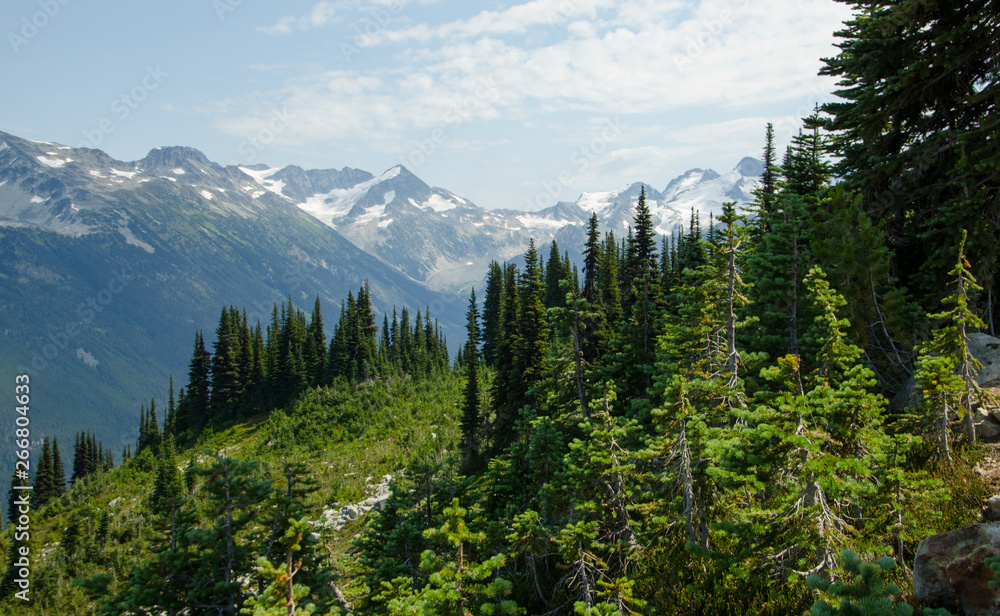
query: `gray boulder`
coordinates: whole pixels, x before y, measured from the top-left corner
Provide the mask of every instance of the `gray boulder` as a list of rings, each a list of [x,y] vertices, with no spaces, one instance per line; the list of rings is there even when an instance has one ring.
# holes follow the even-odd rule
[[[957,611],[960,607],[967,616],[980,616],[1000,614],[997,606],[1000,599],[1000,590],[991,588],[989,584],[994,578],[993,572],[985,563],[985,559],[1000,555],[1000,523],[974,525],[969,527],[928,537],[919,544],[914,563],[913,575],[914,595],[927,605]]]
[[[983,366],[976,375],[975,379],[979,386],[983,388],[1000,387],[1000,339],[981,333],[973,333],[968,335],[970,352]],[[890,401],[889,408],[890,412],[898,412],[906,408],[917,408],[921,400],[921,395],[916,386],[916,379],[911,377]],[[999,415],[1000,410],[996,410]]]

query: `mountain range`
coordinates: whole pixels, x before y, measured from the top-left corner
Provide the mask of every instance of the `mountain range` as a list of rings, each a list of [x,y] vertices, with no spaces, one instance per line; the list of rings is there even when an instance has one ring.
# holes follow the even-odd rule
[[[376,311],[429,306],[456,348],[463,335],[464,292],[482,281],[490,261],[517,259],[533,239],[540,248],[554,240],[575,255],[581,249],[586,222],[596,212],[604,229],[625,236],[642,186],[659,233],[668,234],[688,220],[691,208],[717,213],[724,200],[748,201],[763,165],[746,157],[727,175],[694,168],[668,183],[662,192],[642,182],[607,192],[584,193],[574,202],[561,202],[541,211],[487,210],[447,190],[431,187],[401,165],[377,175],[358,169],[305,170],[299,167],[220,166],[192,147],[157,147],[138,161],[118,161],[99,150],[29,140],[0,133],[0,335],[0,375],[32,374],[35,436],[58,435],[68,444],[76,430],[90,427],[116,452],[136,436],[139,407],[155,397],[162,408],[171,374],[177,387],[185,384],[195,328],[206,328],[206,341],[211,344],[220,309],[230,304],[247,310],[250,321],[268,321],[273,303],[289,300],[308,310],[318,295],[330,323],[349,292],[370,280]]]
[[[0,377],[13,384],[15,374],[29,373],[32,384],[32,437],[56,436],[68,447],[76,430],[90,428],[117,454],[137,433],[139,407],[155,397],[163,414],[171,374],[177,388],[185,384],[196,328],[205,328],[206,343],[211,345],[221,309],[228,304],[247,309],[249,321],[268,323],[273,305],[289,299],[308,312],[319,295],[329,323],[334,322],[342,301],[369,279],[376,309],[380,312],[404,305],[414,310],[429,306],[432,314],[459,340],[464,302],[457,297],[437,293],[362,250],[285,199],[261,189],[254,179],[236,168],[216,165],[195,149],[176,147],[158,148],[134,163],[114,160],[101,151],[26,140],[0,132],[0,341]],[[0,476],[10,473],[0,464]]]
[[[710,169],[692,169],[669,182],[662,192],[641,181],[613,191],[584,193],[574,202],[561,202],[540,211],[487,210],[445,189],[431,187],[402,166],[395,166],[378,176],[354,169],[306,171],[298,167],[269,168],[264,165],[240,168],[265,190],[283,198],[316,217],[362,249],[399,268],[410,277],[440,291],[467,292],[469,286],[482,280],[491,261],[513,259],[525,253],[532,238],[540,246],[556,240],[562,248],[581,247],[587,222],[596,213],[603,229],[624,236],[632,222],[636,203],[643,186],[658,234],[669,235],[676,227],[687,225],[692,207],[703,215],[718,214],[724,201],[744,203],[752,199],[752,192],[764,168],[761,161],[745,157],[731,172],[721,175]]]

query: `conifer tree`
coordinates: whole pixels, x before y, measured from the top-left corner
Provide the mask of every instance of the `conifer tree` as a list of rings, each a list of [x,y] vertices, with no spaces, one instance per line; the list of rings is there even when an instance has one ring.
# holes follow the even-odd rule
[[[450,507],[444,509],[445,523],[439,528],[429,529],[424,533],[438,549],[426,549],[421,556],[420,568],[429,574],[429,584],[414,594],[405,587],[413,584],[411,580],[399,579],[394,592],[397,596],[387,601],[391,613],[416,613],[441,615],[478,613],[499,616],[515,616],[521,612],[516,602],[509,598],[514,585],[497,574],[507,560],[503,554],[495,555],[480,563],[473,559],[475,546],[485,540],[485,534],[471,532],[465,524],[466,512],[455,497]]]
[[[623,315],[619,278],[620,256],[613,232],[608,231],[605,236],[602,252],[602,259],[599,266],[600,288],[600,302],[603,307],[606,320],[610,331],[617,331],[620,326]]]
[[[1000,81],[996,78],[1000,55],[991,26],[998,20],[997,6],[987,0],[953,3],[859,2],[855,0],[837,0],[852,8],[854,15],[838,33],[840,53],[826,60],[821,73],[839,78],[838,100],[824,105],[830,129],[837,135],[838,174],[862,194],[867,212],[884,225],[895,251],[894,266],[927,311],[932,310],[942,296],[960,239],[958,229],[969,229],[967,252],[975,265],[972,272],[988,289],[985,299],[996,297],[993,274],[1000,249],[996,171],[1000,150],[994,136],[998,125],[995,103]]]
[[[846,550],[840,555],[844,574],[841,580],[832,582],[815,575],[809,577],[807,583],[810,588],[821,592],[826,596],[816,600],[810,613],[814,616],[910,616],[913,612],[913,608],[907,604],[898,601],[903,591],[887,577],[895,569],[896,563],[890,557],[885,557],[874,563],[864,563],[853,550]]]
[[[518,273],[515,264],[507,264],[504,269],[500,315],[499,340],[496,348],[495,363],[497,370],[491,393],[494,407],[494,419],[491,431],[492,447],[495,454],[510,442],[519,409],[516,399],[520,376],[515,365],[515,352],[520,339],[518,314],[520,313],[520,302],[517,283]]]
[[[78,432],[75,436],[74,449],[73,468],[70,482],[72,487],[81,478],[86,475],[85,464],[87,457],[84,451],[85,446],[82,432]]]
[[[327,345],[319,296],[317,294],[309,326],[306,344],[306,367],[308,374],[308,382],[310,386],[316,386],[321,383],[326,372]]]
[[[517,321],[518,338],[514,351],[515,367],[519,385],[513,397],[518,408],[530,402],[527,389],[541,378],[542,363],[547,353],[549,331],[543,299],[544,287],[540,273],[540,258],[534,247],[534,243],[530,240],[528,252],[525,257],[525,269],[520,281]]]
[[[216,420],[230,419],[235,416],[236,408],[242,395],[242,385],[240,371],[241,362],[238,320],[234,319],[236,312],[234,307],[222,309],[216,333],[217,340],[214,344],[214,355],[211,361],[211,378],[212,384],[210,404],[210,416]]]
[[[19,496],[19,491],[14,488],[24,482],[14,472],[12,475],[10,481],[10,487],[8,490],[8,496],[4,512],[7,525],[16,525],[19,517],[18,506],[15,502]]]
[[[544,274],[544,289],[543,303],[546,308],[560,307],[564,307],[566,302],[565,294],[559,283],[570,274],[565,265],[559,252],[557,242],[553,240],[550,247],[550,251]]]
[[[53,437],[52,451],[53,485],[54,488],[53,497],[58,498],[65,494],[66,490],[65,469],[61,458],[61,454],[59,449],[57,437]]]
[[[592,304],[599,300],[598,290],[603,252],[599,232],[599,222],[595,211],[588,222],[587,237],[584,249],[584,274],[583,299]]]
[[[641,418],[650,410],[652,377],[654,371],[656,343],[658,332],[657,324],[662,308],[658,278],[658,267],[655,242],[655,233],[643,190],[635,214],[636,232],[632,243],[634,253],[630,286],[631,302],[627,304],[631,312],[623,323],[619,337],[615,342],[612,358],[603,378],[612,378],[621,388],[622,396],[630,400],[629,408],[623,409],[629,416]]]
[[[205,347],[202,331],[196,331],[193,355],[189,367],[189,382],[186,388],[185,404],[178,408],[176,426],[178,433],[182,433],[190,429],[200,429],[208,422],[211,385],[210,374],[210,365],[211,357]]]
[[[778,188],[779,170],[776,166],[776,157],[774,141],[774,129],[773,124],[769,122],[766,126],[765,137],[765,145],[763,153],[764,168],[760,184],[754,190],[755,201],[753,207],[760,214],[765,215],[774,211],[776,204],[776,199]]]
[[[177,407],[174,390],[172,375],[169,376],[169,390],[167,411],[164,422],[164,428],[163,432],[164,436],[175,434],[176,422],[176,411]]]
[[[969,350],[968,330],[986,327],[984,322],[970,308],[970,296],[981,289],[971,274],[971,267],[964,253],[964,241],[959,244],[959,256],[950,273],[952,277],[952,293],[942,301],[947,310],[928,316],[934,321],[947,321],[948,325],[934,331],[932,339],[921,346],[916,373],[917,384],[923,393],[925,401],[935,419],[939,456],[950,463],[950,419],[953,414],[962,419],[966,440],[974,444],[976,437],[972,414],[973,398],[983,396],[974,376],[982,366]]]
[[[47,436],[43,440],[42,450],[35,473],[33,483],[33,508],[39,509],[49,502],[54,497],[56,490],[55,486],[53,465],[51,445]]]
[[[158,450],[159,448],[162,436],[160,431],[159,422],[156,410],[155,399],[151,399],[148,417],[148,428],[149,432],[148,436],[149,440],[149,446]]]
[[[463,362],[467,372],[467,379],[460,423],[461,436],[460,447],[463,459],[463,467],[467,470],[472,470],[478,465],[480,453],[480,444],[479,435],[481,422],[479,384],[479,355],[478,348],[481,337],[479,325],[479,312],[476,300],[475,289],[473,288],[470,295],[470,304],[467,313],[467,339],[464,349]]]
[[[494,260],[490,263],[487,275],[482,314],[482,333],[483,337],[482,358],[484,365],[491,367],[495,366],[497,350],[502,336],[500,328],[501,318],[501,308],[504,290],[504,276],[502,267]]]

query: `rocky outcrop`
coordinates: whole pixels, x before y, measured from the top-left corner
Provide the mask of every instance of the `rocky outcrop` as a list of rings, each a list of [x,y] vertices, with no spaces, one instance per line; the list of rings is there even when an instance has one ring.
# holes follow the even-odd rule
[[[988,401],[984,406],[977,402],[973,407],[978,438],[987,441],[1000,440],[1000,339],[981,333],[973,333],[968,335],[970,352],[982,365],[975,377],[977,384],[981,387]],[[890,412],[899,412],[906,408],[917,408],[921,401],[921,392],[917,389],[915,378],[910,378],[891,400],[889,407]]]
[[[366,486],[370,496],[361,502],[340,507],[335,506],[323,510],[320,520],[314,522],[311,524],[327,530],[339,531],[350,521],[357,519],[373,510],[381,510],[391,495],[390,485],[393,479],[393,475],[385,475],[380,483]]]
[[[914,594],[928,606],[944,607],[956,612],[960,607],[967,616],[979,616],[999,614],[1000,590],[990,587],[989,582],[994,579],[993,571],[985,564],[985,559],[1000,555],[1000,523],[978,524],[965,528],[928,537],[919,544],[914,563],[913,578]]]

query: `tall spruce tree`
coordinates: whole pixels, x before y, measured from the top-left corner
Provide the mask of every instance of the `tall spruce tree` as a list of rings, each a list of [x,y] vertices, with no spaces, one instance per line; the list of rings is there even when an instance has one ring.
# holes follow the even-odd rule
[[[959,255],[950,273],[952,277],[951,294],[942,301],[947,310],[929,316],[932,321],[948,323],[933,332],[933,338],[921,346],[915,375],[929,411],[934,418],[938,440],[938,454],[950,463],[950,419],[953,414],[962,419],[966,439],[971,443],[975,443],[976,435],[972,412],[974,398],[982,398],[982,392],[974,377],[982,365],[969,351],[969,330],[983,328],[986,324],[970,309],[971,295],[982,290],[972,275],[970,265],[964,252],[964,231],[963,240],[959,245]]]
[[[191,429],[197,430],[206,425],[210,417],[209,407],[211,392],[210,366],[211,358],[205,347],[204,340],[201,330],[197,330],[195,338],[194,349],[189,366],[189,380],[183,405],[179,405],[177,413],[176,427],[179,434]]]
[[[825,104],[823,110],[830,115],[828,125],[835,133],[839,173],[852,189],[861,191],[867,213],[878,221],[883,221],[895,253],[894,264],[903,280],[930,311],[942,297],[962,229],[969,230],[967,252],[975,266],[971,273],[986,286],[985,303],[996,297],[994,272],[1000,246],[998,219],[1000,186],[996,173],[1000,151],[995,135],[1000,121],[998,108],[1000,49],[996,45],[995,29],[1000,21],[1000,9],[990,0],[937,3],[837,0],[853,9],[854,15],[838,33],[840,53],[828,59],[821,73],[839,78],[838,101]],[[976,312],[988,312],[987,305]]]
[[[460,423],[461,436],[460,445],[463,461],[463,466],[467,471],[475,469],[478,465],[480,453],[480,427],[481,423],[479,377],[479,347],[481,336],[479,325],[479,313],[474,287],[470,295],[470,302],[467,314],[467,339],[464,347],[463,362],[466,368],[467,378]]]
[[[42,451],[40,455],[32,484],[33,488],[32,507],[38,509],[42,507],[50,501],[55,495],[56,490],[53,466],[52,452],[49,437],[43,439]]]
[[[53,497],[58,498],[65,494],[66,490],[65,470],[59,448],[57,437],[53,437],[52,450],[53,486],[54,488]]]

